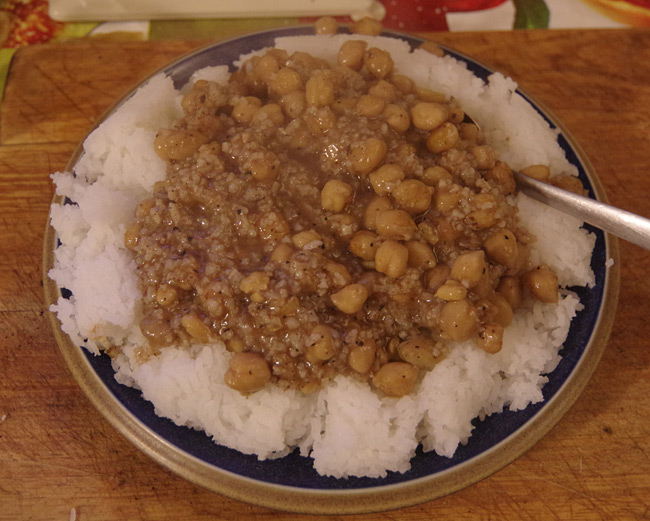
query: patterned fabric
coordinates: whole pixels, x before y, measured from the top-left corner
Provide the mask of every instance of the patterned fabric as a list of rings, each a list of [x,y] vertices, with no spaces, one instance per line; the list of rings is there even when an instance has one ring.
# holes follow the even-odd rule
[[[617,0],[617,4],[631,4],[635,17],[622,19],[602,7],[612,0],[379,0],[385,8],[384,27],[407,32],[463,31],[554,28],[614,27],[650,24],[650,0]],[[309,22],[314,19],[285,19],[271,18],[223,19],[93,23],[59,22],[49,17],[49,0],[0,0],[0,96],[4,88],[4,83],[14,51],[20,47],[53,41],[87,37],[122,39],[186,39],[211,38],[217,33],[221,39],[279,26]],[[341,17],[342,22],[351,21]]]

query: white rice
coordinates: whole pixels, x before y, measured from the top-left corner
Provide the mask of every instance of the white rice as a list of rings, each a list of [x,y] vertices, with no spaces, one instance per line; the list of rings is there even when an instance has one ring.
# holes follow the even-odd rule
[[[513,323],[506,331],[503,350],[490,356],[470,342],[455,345],[449,356],[426,375],[414,394],[400,399],[381,397],[367,385],[342,376],[316,394],[308,396],[269,385],[263,390],[246,397],[222,383],[230,355],[221,344],[194,346],[190,351],[169,347],[145,363],[136,362],[135,347],[146,342],[139,331],[140,299],[134,262],[123,244],[124,229],[133,217],[136,205],[165,174],[165,164],[153,151],[152,143],[158,128],[169,126],[181,116],[180,97],[169,78],[159,74],[142,87],[88,138],[74,172],[54,173],[57,192],[76,204],[52,205],[51,222],[61,241],[50,277],[61,287],[71,290],[72,296],[52,306],[71,340],[95,353],[112,342],[123,346],[123,352],[114,362],[117,381],[141,389],[144,397],[153,403],[157,413],[177,423],[205,431],[216,442],[263,459],[280,457],[298,447],[303,455],[313,458],[315,470],[324,475],[381,477],[389,471],[406,472],[417,447],[449,457],[472,435],[472,420],[508,408],[516,411],[543,399],[541,389],[560,359],[558,353],[581,302],[566,290],[558,305],[535,303],[517,312]],[[391,51],[399,72],[410,76],[416,83],[454,96],[483,129],[489,142],[514,169],[536,163],[548,164],[555,174],[577,174],[557,143],[557,134],[519,94],[513,81],[498,74],[491,75],[487,85],[453,57],[437,57],[420,50],[411,51],[406,42],[392,38],[362,37],[375,46]],[[592,285],[595,281],[589,264],[595,238],[581,228],[582,224],[520,194],[516,199],[524,224],[538,238],[531,260],[552,266],[564,286]],[[279,38],[275,45],[291,52],[298,50],[333,60],[346,35]],[[214,67],[197,72],[193,78],[226,81],[226,67]]]

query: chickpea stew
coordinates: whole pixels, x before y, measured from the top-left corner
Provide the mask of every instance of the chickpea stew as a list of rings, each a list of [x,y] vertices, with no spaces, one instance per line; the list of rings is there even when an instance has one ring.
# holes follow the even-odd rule
[[[164,346],[222,341],[233,354],[225,380],[230,387],[248,394],[270,383],[311,393],[339,374],[353,375],[391,397],[411,394],[420,376],[441,361],[455,342],[470,340],[490,354],[500,351],[504,331],[525,299],[558,302],[558,278],[548,267],[530,265],[527,252],[534,238],[520,225],[510,197],[516,188],[511,170],[484,141],[481,130],[467,120],[459,103],[395,73],[391,54],[350,37],[341,48],[334,66],[307,54],[273,49],[244,63],[225,85],[198,80],[182,99],[184,117],[172,128],[160,129],[153,147],[168,163],[167,178],[157,184],[151,197],[141,202],[124,238],[136,261],[144,315],[139,327],[150,343],[140,351],[145,359]],[[530,172],[544,171],[537,164]]]

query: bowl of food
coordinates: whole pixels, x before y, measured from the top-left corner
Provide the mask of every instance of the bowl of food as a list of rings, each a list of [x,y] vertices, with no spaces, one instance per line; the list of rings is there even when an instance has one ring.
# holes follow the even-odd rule
[[[515,82],[452,50],[435,48],[415,37],[390,32],[375,36],[347,33],[313,35],[312,27],[293,27],[250,35],[205,47],[163,68],[114,105],[86,138],[64,172],[53,174],[56,190],[45,240],[45,290],[54,332],[66,362],[85,394],[118,430],[154,460],[196,484],[240,500],[279,509],[313,513],[347,513],[386,510],[426,501],[460,490],[509,464],[548,432],[581,394],[605,347],[617,298],[616,244],[608,235],[516,193],[512,168],[603,199],[602,186],[576,144],[547,111],[516,88]]]

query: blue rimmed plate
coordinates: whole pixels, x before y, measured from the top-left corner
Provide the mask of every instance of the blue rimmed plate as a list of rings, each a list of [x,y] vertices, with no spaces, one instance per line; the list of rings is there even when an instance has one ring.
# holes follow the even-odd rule
[[[143,399],[139,391],[116,383],[108,355],[94,356],[72,342],[62,331],[55,315],[50,317],[60,349],[73,375],[92,402],[121,433],[154,460],[194,483],[236,499],[278,509],[311,513],[357,513],[393,509],[433,499],[459,490],[499,470],[523,453],[546,434],[576,400],[589,380],[604,350],[613,319],[618,293],[617,242],[598,229],[589,228],[597,236],[592,262],[596,283],[593,288],[575,288],[584,307],[573,320],[567,340],[561,352],[563,358],[543,389],[544,401],[517,412],[505,411],[478,422],[467,444],[459,446],[452,459],[418,451],[408,473],[390,473],[384,479],[356,478],[338,479],[320,476],[313,468],[311,460],[294,453],[281,459],[264,461],[218,445],[202,432],[175,425],[172,421],[156,416],[151,403]],[[162,72],[172,77],[177,88],[183,86],[195,71],[208,66],[229,65],[241,55],[272,45],[276,37],[313,34],[313,27],[294,27],[248,35],[205,47],[165,67]],[[604,192],[596,176],[577,145],[550,113],[525,94],[519,92],[553,126],[560,130],[559,142],[592,197],[603,200]],[[57,240],[55,232],[48,226],[44,246],[44,276],[46,301],[49,306],[66,293],[46,276],[52,266]],[[475,75],[485,79],[493,72],[467,56],[445,49],[448,53],[466,64]],[[423,40],[402,34],[384,33],[385,36],[397,36],[416,48]],[[67,166],[72,169],[82,151],[80,147]],[[119,106],[119,101],[98,123],[104,120]],[[613,268],[606,268],[606,261],[611,258],[615,261]]]

